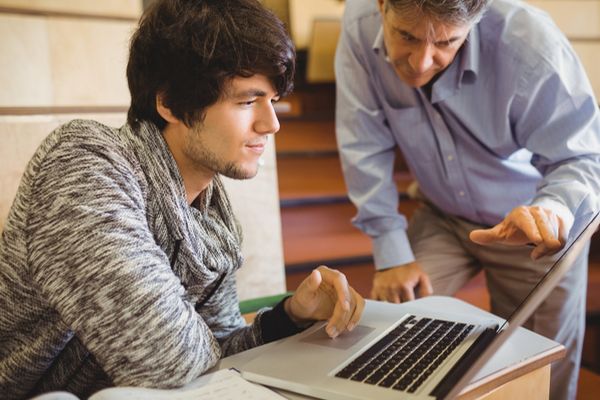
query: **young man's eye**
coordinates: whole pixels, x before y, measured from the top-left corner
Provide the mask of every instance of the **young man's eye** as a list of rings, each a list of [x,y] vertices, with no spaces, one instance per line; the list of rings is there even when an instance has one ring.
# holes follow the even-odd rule
[[[240,102],[239,104],[243,106],[249,106],[253,105],[256,101],[256,99],[251,99],[253,100],[248,100]]]

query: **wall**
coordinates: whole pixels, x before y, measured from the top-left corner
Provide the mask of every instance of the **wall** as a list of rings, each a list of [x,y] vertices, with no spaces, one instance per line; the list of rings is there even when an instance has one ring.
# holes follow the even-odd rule
[[[569,39],[582,62],[585,68],[597,98],[600,99],[600,1],[596,0],[532,0],[526,2],[546,11],[552,18]]]
[[[26,164],[40,142],[56,126],[74,118],[92,118],[116,127],[123,124],[129,102],[125,73],[129,37],[135,28],[142,7],[140,0],[0,0],[0,102],[0,231],[4,223]],[[280,293],[285,290],[276,169],[273,142],[264,154],[265,164],[256,178],[247,182],[226,181],[235,211],[242,225],[245,239],[243,249],[246,262],[238,277],[240,299]]]

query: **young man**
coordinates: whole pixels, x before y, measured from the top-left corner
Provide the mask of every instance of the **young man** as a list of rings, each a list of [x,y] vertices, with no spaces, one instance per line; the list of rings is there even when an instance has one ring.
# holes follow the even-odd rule
[[[507,318],[540,278],[551,261],[534,262],[541,256],[553,254],[563,247],[575,218],[598,210],[596,194],[600,192],[600,123],[595,99],[583,69],[565,37],[545,14],[521,2],[505,0],[348,0],[336,57],[337,97],[337,137],[349,194],[358,209],[354,223],[373,239],[376,269],[372,297],[397,303],[430,293],[452,294],[481,269],[485,270],[494,313]],[[574,398],[584,330],[587,252],[530,321],[528,327],[565,345],[569,350],[564,360],[552,367],[552,398]],[[398,196],[393,177],[395,146],[399,146],[421,190],[416,191],[425,203],[409,223],[398,212]]]
[[[254,177],[267,139],[280,128],[272,104],[291,90],[294,67],[294,49],[281,23],[255,0],[163,0],[155,2],[143,17],[132,40],[127,71],[132,100],[126,125],[116,130],[92,121],[76,120],[61,127],[48,136],[29,163],[0,241],[0,392],[4,398],[23,398],[59,388],[84,397],[103,387],[118,385],[177,387],[192,381],[223,357],[297,332],[313,320],[328,320],[327,333],[333,337],[355,327],[365,302],[347,283],[343,274],[320,266],[299,287],[294,295],[271,309],[259,312],[253,324],[247,327],[239,311],[234,272],[242,265],[240,232],[218,175],[242,179]]]

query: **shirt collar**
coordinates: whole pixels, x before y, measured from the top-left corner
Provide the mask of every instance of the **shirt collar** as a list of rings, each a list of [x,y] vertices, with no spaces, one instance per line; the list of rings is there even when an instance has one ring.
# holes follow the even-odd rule
[[[434,84],[431,96],[431,103],[437,103],[457,94],[464,82],[472,82],[476,79],[479,68],[480,57],[478,24],[472,28],[458,53],[453,61]]]
[[[466,71],[470,71],[476,76],[478,75],[480,64],[480,39],[479,26],[478,24],[473,27],[468,35],[467,39],[463,45],[463,49],[461,49],[461,64],[462,76],[463,78]]]
[[[374,40],[372,47],[375,53],[383,55],[384,57],[388,57],[387,56],[384,43],[383,34],[383,26],[381,26]]]

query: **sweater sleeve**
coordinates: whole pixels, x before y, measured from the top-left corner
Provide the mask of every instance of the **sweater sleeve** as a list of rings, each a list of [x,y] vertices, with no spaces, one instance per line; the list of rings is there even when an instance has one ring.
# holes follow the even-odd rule
[[[64,323],[79,339],[94,356],[116,385],[131,385],[155,387],[175,387],[187,383],[215,364],[221,355],[220,345],[205,322],[186,298],[184,289],[170,267],[168,258],[155,241],[147,223],[143,188],[132,166],[118,151],[87,143],[78,145],[61,143],[49,152],[40,165],[32,190],[29,206],[27,239],[30,273],[42,299],[61,316]]]
[[[222,355],[227,356],[301,332],[310,325],[298,326],[288,316],[284,308],[284,299],[272,308],[267,307],[259,310],[252,324],[247,326],[244,325],[239,309],[239,305],[235,288],[235,275],[230,273],[224,280],[219,291],[211,299],[205,307],[212,310],[204,317],[211,327],[215,336],[221,345]],[[214,306],[215,302],[219,306]]]

